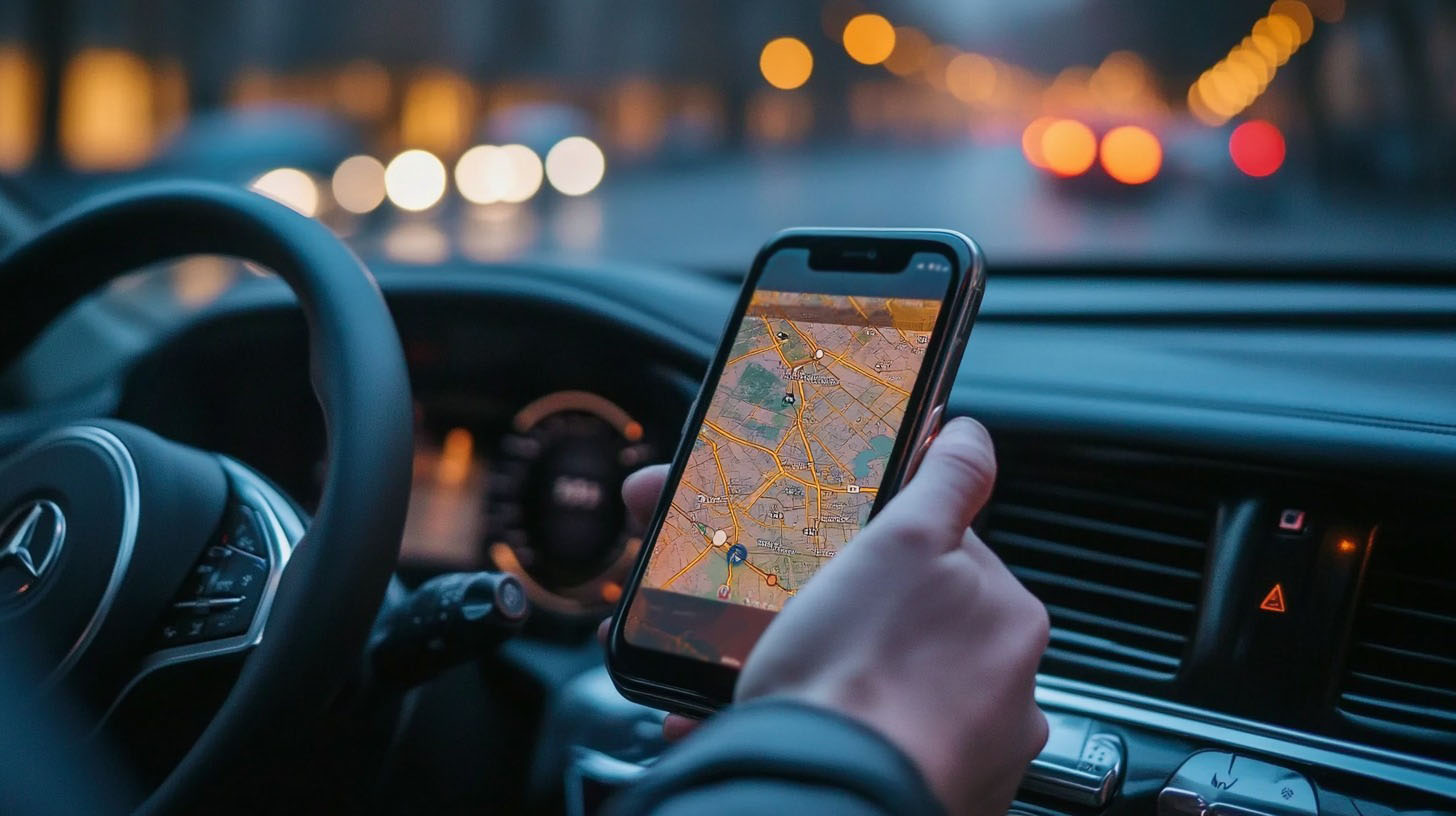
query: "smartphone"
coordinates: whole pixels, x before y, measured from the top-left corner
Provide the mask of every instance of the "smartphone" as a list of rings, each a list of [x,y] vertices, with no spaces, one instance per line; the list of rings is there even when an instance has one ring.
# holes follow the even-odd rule
[[[845,546],[913,472],[940,419],[984,288],[981,252],[967,236],[944,230],[800,229],[781,233],[758,252],[671,464],[666,489],[644,534],[640,556],[620,601],[608,642],[608,666],[619,691],[636,702],[701,717],[730,702],[739,667],[775,614]]]

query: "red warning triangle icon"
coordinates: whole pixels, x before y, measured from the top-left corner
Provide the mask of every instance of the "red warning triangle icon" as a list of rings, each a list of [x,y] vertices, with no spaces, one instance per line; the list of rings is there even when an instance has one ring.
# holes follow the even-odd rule
[[[1281,584],[1276,583],[1269,591],[1264,598],[1259,607],[1262,610],[1280,613],[1286,612],[1286,607],[1284,595]]]

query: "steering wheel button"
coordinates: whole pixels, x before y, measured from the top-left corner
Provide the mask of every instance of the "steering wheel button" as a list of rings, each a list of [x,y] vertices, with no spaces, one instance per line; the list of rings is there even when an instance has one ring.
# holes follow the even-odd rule
[[[267,559],[267,550],[254,515],[248,508],[238,506],[231,512],[223,538],[225,545],[255,557]]]
[[[240,553],[233,553],[222,562],[210,577],[207,595],[234,596],[255,599],[268,575],[268,566],[265,561]]]
[[[168,648],[195,643],[207,638],[207,622],[205,609],[202,616],[195,615],[191,609],[172,612],[163,620],[154,635],[154,641],[157,648]]]
[[[205,635],[209,638],[217,638],[228,637],[242,634],[247,631],[252,622],[253,612],[251,605],[240,605],[214,611],[206,618]]]

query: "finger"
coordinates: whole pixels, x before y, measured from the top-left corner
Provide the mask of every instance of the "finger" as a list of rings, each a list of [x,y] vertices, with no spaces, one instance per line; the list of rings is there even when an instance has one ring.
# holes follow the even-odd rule
[[[1049,737],[1049,723],[1044,713],[1033,700],[1029,708],[1026,721],[1025,732],[1026,737],[1023,752],[1028,762],[1036,757],[1043,750]]]
[[[635,524],[642,526],[646,525],[666,482],[668,471],[668,465],[653,465],[639,470],[627,477],[622,486],[622,495],[627,508]]]
[[[677,714],[668,714],[663,722],[663,738],[669,742],[675,742],[681,740],[701,725],[703,721]]]
[[[984,427],[974,420],[966,417],[957,417],[946,424],[930,446],[914,476],[891,505],[898,513],[921,519],[928,517],[945,518],[952,523],[957,531],[966,528],[989,499],[995,481],[996,464],[992,440]]]
[[[596,631],[596,638],[599,645],[605,648],[608,640],[610,628],[613,619],[609,617],[601,621]]]

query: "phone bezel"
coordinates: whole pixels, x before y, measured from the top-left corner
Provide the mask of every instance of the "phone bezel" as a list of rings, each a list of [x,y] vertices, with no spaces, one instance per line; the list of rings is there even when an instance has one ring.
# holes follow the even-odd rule
[[[759,251],[724,327],[723,338],[693,404],[668,475],[667,485],[678,482],[709,405],[703,392],[719,379],[734,341],[730,330],[741,322],[770,256],[785,249],[807,249],[810,253],[809,265],[830,263],[830,259],[874,247],[891,256],[907,259],[917,253],[943,254],[951,265],[944,303],[926,351],[927,362],[918,375],[907,406],[906,419],[886,466],[886,475],[871,511],[871,519],[899,488],[913,468],[939,418],[983,288],[982,254],[969,238],[950,230],[795,229],[779,233]],[[607,663],[613,682],[628,699],[682,713],[703,716],[731,702],[738,669],[632,645],[624,635],[624,614],[636,596],[646,564],[671,504],[671,490],[665,490],[643,535],[644,544],[620,600],[607,642]],[[827,275],[857,276],[889,270],[839,267],[842,271],[823,271]],[[878,263],[866,258],[865,267],[875,267]]]

